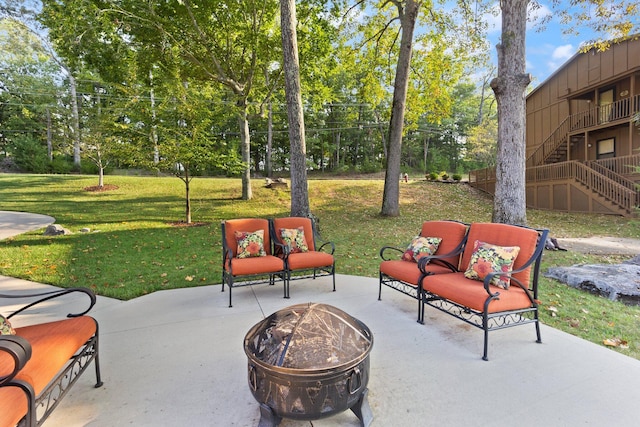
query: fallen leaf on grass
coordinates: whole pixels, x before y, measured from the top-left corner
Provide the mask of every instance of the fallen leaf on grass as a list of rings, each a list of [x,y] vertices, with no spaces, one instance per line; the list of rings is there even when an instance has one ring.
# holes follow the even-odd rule
[[[550,312],[551,312],[551,316],[553,317],[557,316],[558,309],[554,306],[550,306],[546,309]]]
[[[194,279],[194,277],[192,276],[186,276],[185,279],[187,281],[193,281]]]
[[[619,338],[608,338],[603,340],[603,344],[606,346],[613,347],[617,347],[622,349],[626,349],[630,347],[628,347],[628,342]]]

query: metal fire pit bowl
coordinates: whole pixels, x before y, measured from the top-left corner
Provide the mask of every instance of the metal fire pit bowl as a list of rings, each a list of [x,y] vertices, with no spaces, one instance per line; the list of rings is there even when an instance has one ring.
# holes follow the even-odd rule
[[[248,359],[248,382],[253,395],[260,405],[261,417],[258,427],[277,426],[283,418],[302,420],[313,420],[327,417],[349,409],[353,411],[363,426],[368,426],[373,418],[367,399],[367,386],[369,378],[369,356],[373,343],[373,336],[365,324],[333,306],[323,304],[308,303],[290,306],[274,313],[252,327],[245,336],[244,349]]]

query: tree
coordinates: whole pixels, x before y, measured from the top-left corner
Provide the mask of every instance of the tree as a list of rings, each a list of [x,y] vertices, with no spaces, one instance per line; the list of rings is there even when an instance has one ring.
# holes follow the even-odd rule
[[[402,32],[395,79],[389,131],[389,147],[387,155],[384,190],[381,214],[385,216],[399,216],[399,181],[402,146],[402,138],[404,122],[405,105],[407,94],[413,42],[413,35],[418,14],[422,1],[407,0],[405,5],[400,1],[393,2],[398,9],[398,13],[402,28]]]
[[[307,217],[310,215],[306,173],[306,152],[304,119],[301,94],[296,25],[296,11],[295,0],[281,0],[281,27],[283,51],[287,113],[289,121],[290,154],[291,166],[291,215]]]
[[[126,52],[135,54],[139,63],[146,63],[149,69],[155,64],[174,67],[179,64],[181,77],[195,81],[215,83],[226,89],[233,98],[241,143],[242,158],[246,168],[242,174],[242,199],[252,199],[250,168],[251,161],[249,116],[259,100],[266,98],[269,91],[265,86],[262,70],[270,70],[273,74],[268,80],[274,84],[278,83],[278,69],[271,70],[269,66],[279,54],[281,46],[276,29],[277,0],[246,0],[229,2],[173,1],[159,1],[142,2],[135,0],[113,2],[74,0],[62,1],[44,0],[42,18],[65,55],[87,63],[99,70],[104,76],[117,67],[112,64]],[[172,61],[179,56],[179,63],[166,64],[167,57]]]
[[[502,32],[501,43],[497,45],[498,61],[498,75],[490,84],[496,96],[498,112],[498,135],[496,169],[496,182],[492,222],[526,225],[526,183],[525,179],[526,161],[525,150],[526,114],[525,91],[532,78],[526,72],[525,41],[528,0],[513,0],[501,2],[502,14]]]

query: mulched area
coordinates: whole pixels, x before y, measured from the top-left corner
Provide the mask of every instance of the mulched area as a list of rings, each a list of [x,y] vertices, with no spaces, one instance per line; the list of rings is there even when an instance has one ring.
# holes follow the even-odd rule
[[[107,191],[116,190],[120,187],[113,185],[108,184],[106,185],[101,186],[103,187],[97,186],[92,186],[84,187],[84,190],[90,192],[102,192]]]
[[[209,224],[210,223],[204,222],[194,222],[188,223],[184,221],[179,221],[175,222],[170,222],[169,224],[174,227],[194,227],[205,226]]]

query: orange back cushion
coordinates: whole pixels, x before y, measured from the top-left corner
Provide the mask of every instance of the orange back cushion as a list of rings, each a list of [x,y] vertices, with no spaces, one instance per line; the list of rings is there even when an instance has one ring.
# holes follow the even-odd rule
[[[445,254],[454,250],[462,241],[467,231],[467,225],[453,221],[424,221],[421,232],[421,236],[426,237],[438,237],[442,239],[435,254]],[[459,260],[458,256],[444,259],[458,268]]]
[[[474,242],[478,240],[495,245],[502,246],[519,246],[520,250],[513,266],[514,270],[520,269],[531,257],[535,251],[538,239],[538,234],[536,230],[506,224],[494,223],[473,223],[470,227],[466,246],[461,260],[460,269],[464,271],[468,267],[474,247]],[[513,276],[526,286],[529,284],[531,266],[524,271]]]
[[[313,231],[311,219],[303,217],[287,217],[283,218],[277,218],[273,219],[274,231],[277,235],[273,237],[281,243],[280,233],[280,229],[284,228],[287,229],[292,229],[300,227],[303,227],[305,239],[307,243],[309,251],[314,251],[315,247]]]
[[[269,223],[267,219],[253,218],[249,219],[234,219],[225,221],[225,236],[226,244],[233,252],[233,257],[237,257],[237,241],[235,236],[235,232],[254,232],[258,230],[264,230],[264,249],[268,256],[271,254],[271,248],[269,232]]]

